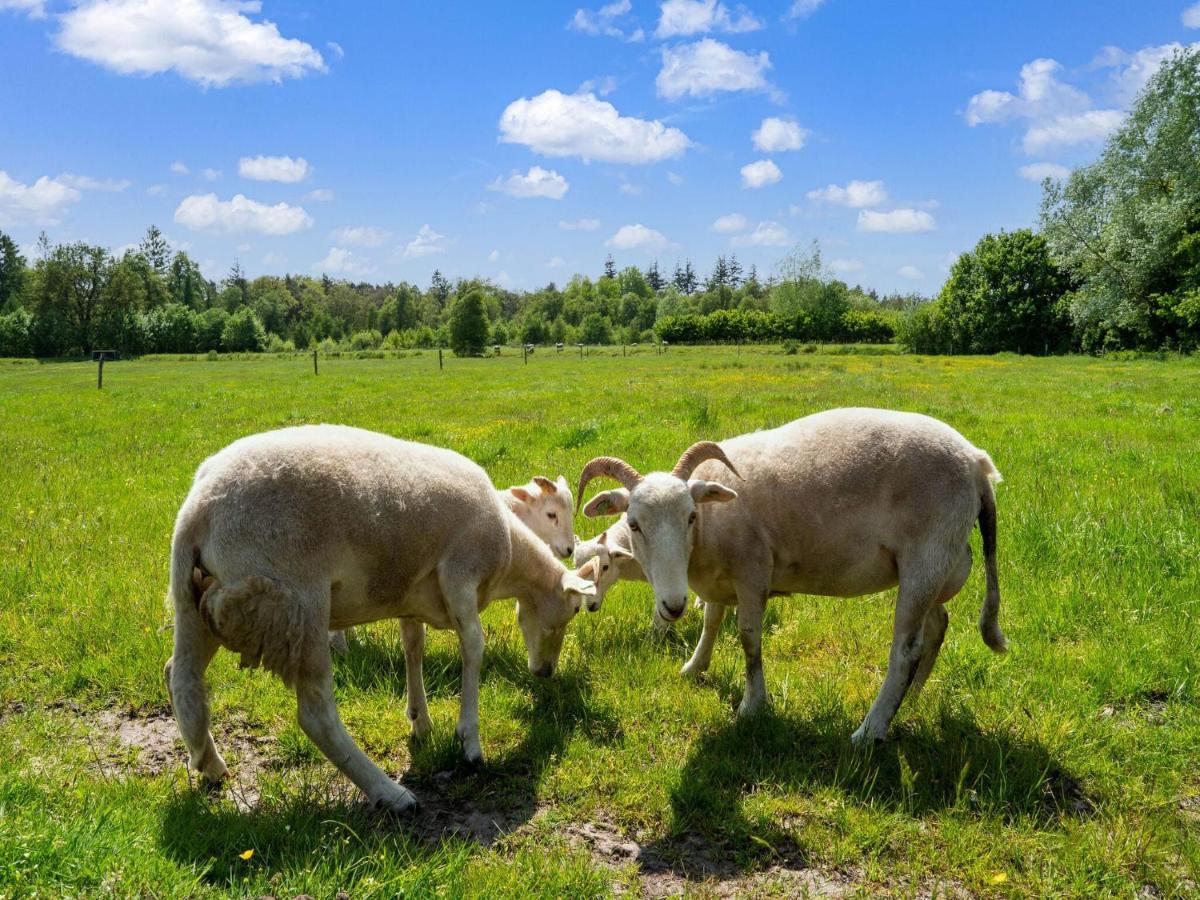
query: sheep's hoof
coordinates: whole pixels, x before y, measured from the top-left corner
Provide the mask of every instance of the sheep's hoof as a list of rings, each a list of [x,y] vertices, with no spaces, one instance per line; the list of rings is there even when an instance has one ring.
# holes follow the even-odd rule
[[[411,722],[411,736],[412,740],[419,742],[426,740],[431,734],[433,726],[431,719],[427,712],[415,717],[410,716]]]
[[[865,721],[851,736],[850,740],[853,745],[858,748],[871,748],[876,747],[884,743],[884,737],[872,734],[868,728],[868,724]]]
[[[691,660],[681,668],[680,673],[682,676],[697,680],[704,676],[708,668],[708,664],[702,665],[694,660]]]
[[[738,708],[737,715],[739,719],[748,719],[758,714],[765,705],[765,701],[761,698],[749,699],[744,697]]]
[[[412,792],[401,786],[394,786],[395,791],[375,799],[372,805],[375,811],[387,816],[396,817],[415,813],[419,806],[418,800]]]

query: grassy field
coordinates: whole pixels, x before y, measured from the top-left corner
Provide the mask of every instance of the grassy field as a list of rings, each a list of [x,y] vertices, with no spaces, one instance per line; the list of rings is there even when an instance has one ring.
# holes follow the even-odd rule
[[[504,895],[880,893],[903,895],[1195,896],[1200,889],[1200,361],[801,355],[699,348],[636,356],[552,354],[436,364],[436,357],[323,361],[319,377],[305,358],[110,363],[99,393],[91,364],[0,366],[0,896],[100,894],[171,896]],[[209,671],[216,734],[237,782],[217,797],[188,782],[160,674],[173,640],[165,598],[170,527],[199,461],[243,434],[303,422],[342,422],[454,448],[483,464],[500,486],[563,472],[572,482],[588,457],[615,452],[644,470],[668,466],[693,439],[729,436],[844,404],[924,411],[947,421],[992,455],[1007,479],[998,491],[1002,622],[1013,650],[1001,658],[985,648],[974,625],[984,590],[980,566],[952,606],[947,644],[921,699],[900,711],[890,740],[872,752],[854,752],[848,740],[884,676],[893,595],[850,600],[802,597],[771,601],[763,647],[773,709],[747,724],[734,721],[744,671],[734,623],[727,622],[706,681],[691,684],[676,675],[700,631],[693,611],[665,642],[650,636],[651,595],[645,585],[618,585],[601,611],[573,622],[559,674],[545,683],[529,676],[511,603],[488,609],[480,725],[486,764],[472,771],[457,763],[458,653],[453,635],[432,632],[425,669],[435,736],[421,747],[408,744],[400,631],[390,622],[364,629],[335,672],[341,712],[364,749],[426,801],[418,819],[398,826],[372,819],[295,725],[294,700],[277,680],[220,655]],[[605,524],[579,518],[575,530],[591,536]]]

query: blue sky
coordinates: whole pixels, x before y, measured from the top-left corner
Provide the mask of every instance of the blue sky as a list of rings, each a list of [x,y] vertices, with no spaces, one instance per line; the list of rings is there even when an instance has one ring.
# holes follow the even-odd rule
[[[778,3],[705,0],[622,0],[606,4],[337,3],[211,0],[0,0],[0,227],[29,249],[42,229],[56,240],[85,239],[120,250],[155,222],[211,276],[222,276],[236,257],[251,275],[291,272],[426,284],[435,267],[452,276],[484,275],[514,289],[564,281],[575,271],[596,275],[609,252],[620,265],[691,259],[703,275],[718,253],[733,253],[766,274],[792,245],[819,240],[827,264],[844,279],[885,290],[936,292],[952,259],[988,231],[1034,224],[1042,177],[1090,160],[1171,46],[1200,41],[1200,4],[1190,0],[1010,0],[1006,2],[814,0]]]

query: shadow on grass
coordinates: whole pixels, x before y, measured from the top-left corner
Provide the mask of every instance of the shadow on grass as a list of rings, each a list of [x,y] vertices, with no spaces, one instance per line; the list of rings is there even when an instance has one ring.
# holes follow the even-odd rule
[[[213,801],[197,790],[174,794],[163,812],[160,840],[167,855],[203,871],[206,884],[227,884],[246,870],[236,853],[250,846],[277,871],[296,871],[311,866],[315,854],[335,854],[338,867],[347,867],[384,845],[407,855],[414,865],[436,865],[479,844],[486,846],[524,824],[537,812],[540,787],[547,772],[558,763],[573,737],[580,734],[593,742],[607,743],[621,738],[620,725],[612,712],[597,701],[586,672],[572,668],[549,679],[536,679],[525,670],[522,654],[499,647],[485,663],[502,673],[519,663],[514,682],[533,701],[514,711],[524,727],[520,743],[474,767],[462,762],[459,745],[452,733],[433,735],[427,742],[412,746],[411,766],[401,779],[419,798],[421,809],[410,818],[392,821],[369,812],[351,784],[336,776],[330,764],[322,760],[331,780],[323,787],[308,783],[286,786],[283,799],[262,801],[248,811],[225,799]],[[435,670],[455,668],[449,660],[438,660]],[[447,649],[433,655],[458,658],[456,653]],[[403,688],[402,652],[398,677]],[[450,679],[439,686],[449,690]]]
[[[1063,819],[1089,816],[1094,808],[1077,779],[1065,770],[1040,743],[1000,732],[982,731],[968,711],[943,709],[937,722],[897,723],[888,742],[869,750],[854,749],[848,737],[857,724],[838,708],[809,719],[781,715],[770,709],[752,719],[722,724],[702,733],[693,745],[670,798],[673,820],[668,835],[643,847],[638,860],[644,871],[669,871],[686,878],[732,875],[774,864],[804,867],[809,859],[778,816],[751,820],[742,812],[745,798],[758,790],[809,792],[831,788],[843,794],[849,803],[917,818],[951,809],[972,815],[1031,821],[1040,829],[1058,828]]]

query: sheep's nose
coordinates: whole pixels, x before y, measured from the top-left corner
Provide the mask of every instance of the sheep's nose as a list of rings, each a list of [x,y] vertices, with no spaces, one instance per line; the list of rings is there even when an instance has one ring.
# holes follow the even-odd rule
[[[669,605],[664,602],[660,606],[660,610],[663,618],[669,621],[674,621],[680,618],[683,614],[686,608],[686,600],[675,606]]]
[[[589,612],[597,612],[600,607],[599,601],[589,601],[587,608],[588,608]]]

